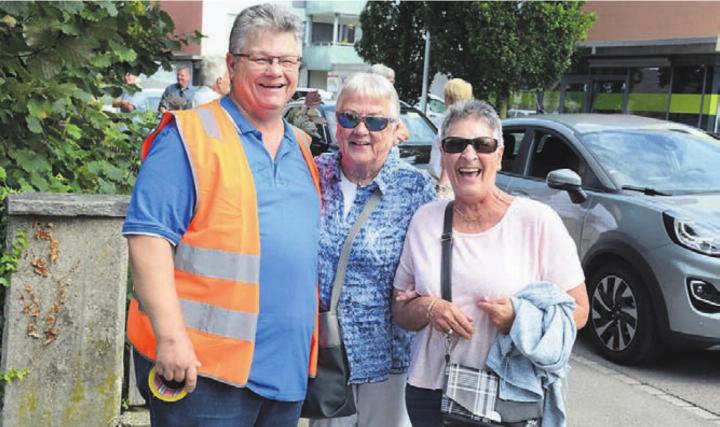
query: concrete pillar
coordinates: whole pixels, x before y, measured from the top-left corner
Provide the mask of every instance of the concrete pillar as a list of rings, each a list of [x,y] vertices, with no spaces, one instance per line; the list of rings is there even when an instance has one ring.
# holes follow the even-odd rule
[[[338,44],[339,32],[339,15],[335,13],[334,17],[333,26],[333,33],[332,46],[334,46]]]
[[[128,201],[125,196],[105,196],[28,193],[8,197],[8,241],[13,242],[21,229],[27,232],[28,244],[21,257],[18,271],[12,276],[5,300],[5,314],[0,371],[27,370],[26,376],[5,386],[0,423],[4,427],[27,426],[55,426],[92,427],[114,425],[120,413],[125,327],[126,288],[128,265],[126,243],[120,232]]]
[[[307,20],[305,23],[304,46],[310,46],[312,43],[312,17],[313,16],[309,15],[307,16]]]

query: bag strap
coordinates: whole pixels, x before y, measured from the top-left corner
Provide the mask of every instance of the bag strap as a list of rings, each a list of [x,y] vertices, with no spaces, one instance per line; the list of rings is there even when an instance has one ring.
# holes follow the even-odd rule
[[[452,263],[452,252],[453,242],[452,235],[453,209],[454,201],[450,201],[447,205],[445,209],[443,227],[443,232],[441,238],[442,253],[441,264],[441,294],[443,299],[447,301],[452,301],[451,281]]]
[[[452,255],[453,241],[452,234],[453,212],[454,201],[450,201],[446,206],[444,214],[443,227],[443,232],[441,236],[441,294],[443,299],[449,302],[453,301],[451,288],[452,284],[451,278],[452,268]],[[448,335],[446,338],[445,349],[445,359],[446,365],[449,364],[451,351],[455,343],[452,336]]]
[[[329,312],[336,312],[338,303],[340,298],[341,290],[344,284],[349,255],[353,242],[360,229],[376,206],[380,202],[381,194],[379,187],[374,191],[369,200],[356,220],[351,229],[343,244],[338,263],[333,284]]]

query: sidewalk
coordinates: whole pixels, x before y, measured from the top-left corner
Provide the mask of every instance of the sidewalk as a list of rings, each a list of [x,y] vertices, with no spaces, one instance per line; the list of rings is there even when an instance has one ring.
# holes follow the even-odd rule
[[[719,417],[654,387],[643,384],[629,376],[601,365],[581,356],[573,355],[571,361],[572,368],[568,393],[567,411],[568,415],[568,427],[602,427],[650,426],[654,427],[701,426],[720,426]]]

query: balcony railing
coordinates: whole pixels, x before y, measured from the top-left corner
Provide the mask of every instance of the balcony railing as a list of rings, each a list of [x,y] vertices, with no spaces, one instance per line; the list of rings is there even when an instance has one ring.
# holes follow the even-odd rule
[[[335,14],[350,15],[359,15],[361,12],[366,2],[364,1],[308,1],[306,4],[306,15],[331,15]]]

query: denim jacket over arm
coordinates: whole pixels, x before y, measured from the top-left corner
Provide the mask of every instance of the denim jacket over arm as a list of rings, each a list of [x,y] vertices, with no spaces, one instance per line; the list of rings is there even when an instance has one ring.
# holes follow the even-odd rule
[[[566,378],[569,368],[569,360],[577,332],[573,316],[575,300],[563,290],[551,283],[541,282],[531,284],[512,299],[515,316],[509,335],[498,334],[488,356],[487,367],[500,377],[500,387],[499,396],[504,399],[515,401],[538,401],[545,395],[542,425],[562,427],[566,425],[565,407],[560,379]]]
[[[392,148],[380,172],[368,186],[358,186],[356,196],[347,218],[343,218],[343,196],[340,186],[340,153],[324,154],[316,158],[323,193],[319,261],[319,272],[321,295],[321,311],[328,311],[331,291],[341,248],[354,222],[377,187],[381,192],[381,200],[355,238],[351,248],[344,284],[338,306],[338,314],[350,368],[350,383],[363,383],[383,381],[390,374],[406,372],[410,359],[409,347],[412,335],[393,324],[390,310],[394,276],[401,253],[408,225],[418,207],[435,198],[434,181],[425,173],[418,170],[400,159],[397,149]]]

